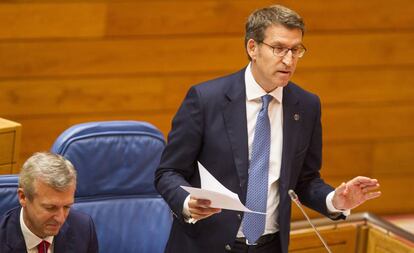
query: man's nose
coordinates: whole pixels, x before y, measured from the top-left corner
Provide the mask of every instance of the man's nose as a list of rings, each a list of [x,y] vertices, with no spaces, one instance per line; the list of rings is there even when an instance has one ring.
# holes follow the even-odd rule
[[[63,223],[64,223],[66,215],[66,211],[62,208],[61,208],[59,209],[58,209],[54,216],[54,219],[58,222],[62,224]]]
[[[292,50],[289,49],[285,56],[283,56],[282,61],[285,65],[290,66],[292,65],[293,61],[293,55]]]

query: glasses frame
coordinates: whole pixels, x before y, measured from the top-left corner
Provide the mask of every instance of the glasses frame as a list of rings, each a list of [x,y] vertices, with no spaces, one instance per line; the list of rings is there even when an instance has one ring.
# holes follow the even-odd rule
[[[276,56],[281,57],[285,57],[290,50],[292,53],[292,57],[295,58],[302,58],[307,50],[305,46],[301,44],[300,46],[304,49],[302,53],[294,55],[296,54],[291,50],[295,48],[291,48],[283,47],[283,51],[280,53],[279,54],[277,53],[276,52],[277,47],[272,46],[262,41],[263,42],[258,42],[259,44],[263,44],[271,48],[272,48],[273,55]]]

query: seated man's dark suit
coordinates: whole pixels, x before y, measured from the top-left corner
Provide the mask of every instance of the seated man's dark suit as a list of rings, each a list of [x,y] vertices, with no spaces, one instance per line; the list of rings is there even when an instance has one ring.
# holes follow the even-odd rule
[[[94,224],[91,218],[87,215],[72,209],[69,214],[65,222],[58,233],[54,238],[54,253],[98,253],[98,244]],[[27,251],[23,235],[20,225],[20,213],[21,207],[10,210],[0,219],[0,253],[27,253]]]
[[[200,84],[191,88],[174,118],[167,145],[162,156],[159,168],[156,173],[155,185],[174,213],[174,220],[166,252],[224,252],[233,245],[243,217],[243,212],[224,210],[220,213],[199,221],[195,224],[186,223],[182,214],[184,200],[188,195],[179,185],[200,187],[200,179],[197,167],[197,160],[216,178],[226,187],[238,195],[244,204],[246,200],[249,161],[246,110],[245,69],[234,74]],[[291,201],[288,195],[288,189],[294,189],[303,203],[321,213],[327,216],[326,197],[334,189],[323,182],[320,176],[322,140],[320,114],[320,102],[318,97],[290,82],[283,90],[283,146],[279,188],[280,200],[278,210],[279,214],[278,219],[282,252],[287,253],[289,240],[291,208]]]

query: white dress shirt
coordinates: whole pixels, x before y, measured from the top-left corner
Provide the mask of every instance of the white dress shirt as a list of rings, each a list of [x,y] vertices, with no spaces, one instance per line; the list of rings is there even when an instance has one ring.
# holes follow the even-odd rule
[[[282,108],[283,92],[283,87],[279,87],[269,93],[263,90],[259,84],[255,80],[251,71],[251,65],[249,64],[245,72],[246,98],[246,112],[248,136],[249,160],[251,159],[252,146],[254,138],[257,116],[262,106],[261,97],[267,94],[271,95],[274,98],[269,102],[268,111],[271,129],[271,142],[269,164],[268,191],[265,230],[264,234],[274,233],[278,231],[278,225],[276,222],[278,214],[277,208],[279,203],[278,180],[280,175],[282,155],[283,135],[283,112]],[[243,224],[241,224],[238,232],[237,237],[244,237],[242,230]]]
[[[27,253],[38,253],[38,247],[37,249],[38,244],[44,240],[48,242],[50,245],[47,252],[49,253],[53,253],[53,244],[54,236],[49,236],[45,238],[40,238],[30,231],[28,227],[26,225],[23,218],[23,208],[21,208],[20,217],[20,225],[26,245]]]

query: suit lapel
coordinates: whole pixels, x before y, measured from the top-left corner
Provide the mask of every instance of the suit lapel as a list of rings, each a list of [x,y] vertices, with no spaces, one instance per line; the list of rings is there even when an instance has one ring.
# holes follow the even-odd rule
[[[12,236],[8,236],[6,240],[6,244],[13,250],[10,252],[27,252],[26,247],[26,246],[20,225],[20,214],[21,208],[15,208],[10,215],[10,220],[8,225],[7,226],[7,234]]]
[[[58,234],[58,235],[55,236],[54,241],[55,239],[54,246],[54,252],[56,253],[75,252],[74,246],[73,242],[74,242],[73,234],[71,233],[70,232],[69,226],[67,222],[65,222],[62,226]]]
[[[296,95],[289,84],[284,88],[283,95],[283,137],[282,160],[281,165],[280,188],[280,193],[281,198],[285,197],[285,194],[288,190],[289,183],[291,172],[289,169],[291,166],[292,160],[293,158],[295,145],[298,134],[300,123],[301,114],[299,105],[299,101]]]
[[[244,76],[245,68],[235,75],[234,80],[230,80],[231,84],[229,88],[225,93],[225,102],[223,106],[223,115],[226,129],[232,148],[234,160],[240,183],[242,193],[240,197],[243,203],[244,202],[246,193],[248,173],[247,174],[248,166],[248,143],[247,130],[246,107],[246,97]]]
[[[240,197],[244,203],[247,189],[248,171],[248,141],[247,130],[246,107],[246,100],[244,74],[244,69],[237,74],[229,89],[225,92],[226,100],[223,107],[223,114],[226,130],[229,137],[236,167],[241,186],[242,194]],[[281,201],[282,201],[289,185],[291,171],[287,170],[291,167],[296,140],[300,129],[301,114],[298,97],[289,84],[284,88],[283,95],[283,143],[281,169],[280,179]]]

